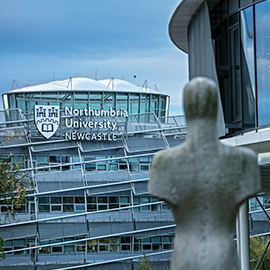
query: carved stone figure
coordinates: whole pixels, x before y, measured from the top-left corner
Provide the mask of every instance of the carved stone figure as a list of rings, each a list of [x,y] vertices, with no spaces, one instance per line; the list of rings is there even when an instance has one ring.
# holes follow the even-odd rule
[[[217,88],[215,83],[209,79],[199,77],[189,81],[184,90],[184,106],[187,124],[187,138],[184,143],[171,149],[158,152],[153,159],[152,169],[148,187],[151,194],[167,203],[172,211],[177,225],[171,266],[171,270],[194,270],[203,269],[228,270],[239,269],[236,253],[236,249],[233,243],[232,235],[239,206],[249,197],[254,196],[260,189],[259,172],[256,154],[250,149],[230,147],[225,145],[218,140],[216,124],[217,108]]]

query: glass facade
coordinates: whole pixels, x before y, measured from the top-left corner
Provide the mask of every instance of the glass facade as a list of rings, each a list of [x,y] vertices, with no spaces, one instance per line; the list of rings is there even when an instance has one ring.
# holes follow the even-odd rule
[[[146,93],[142,94],[138,93],[134,94],[134,93],[105,92],[77,91],[59,92],[45,91],[47,92],[15,93],[8,93],[8,105],[5,103],[5,109],[20,108],[23,113],[27,115],[33,114],[34,105],[60,105],[60,109],[64,109],[65,106],[69,107],[72,106],[78,109],[83,109],[89,107],[94,110],[100,110],[102,109],[107,110],[111,108],[115,110],[121,108],[129,112],[129,114],[148,113],[155,113],[157,117],[161,117],[168,116],[168,104],[169,100],[168,96]]]
[[[268,94],[270,83],[270,74],[269,61],[270,47],[269,40],[270,32],[269,28],[270,8],[270,0],[253,2],[248,0],[236,1],[227,1],[225,0],[220,2],[211,12],[212,36],[215,42],[216,64],[222,102],[225,120],[229,135],[241,132],[247,130],[261,127],[270,124],[270,95]]]
[[[169,97],[156,92],[109,91],[65,90],[61,91],[49,90],[33,91],[21,90],[12,91],[4,95],[5,103],[5,110],[0,111],[1,121],[0,137],[2,142],[1,157],[7,158],[19,168],[23,174],[27,174],[31,180],[31,186],[27,185],[28,199],[17,211],[16,219],[6,216],[14,206],[3,201],[0,204],[0,235],[5,240],[4,247],[7,258],[1,262],[1,267],[8,269],[38,269],[45,264],[48,269],[58,269],[65,265],[89,264],[92,268],[93,263],[101,264],[98,269],[108,269],[108,264],[114,261],[121,261],[120,266],[113,263],[114,269],[136,269],[136,258],[145,252],[153,259],[157,270],[169,267],[174,237],[174,224],[173,217],[167,205],[153,197],[147,192],[147,187],[153,156],[156,151],[178,145],[184,141],[186,132],[184,117],[167,117]],[[128,117],[107,115],[105,122],[100,115],[84,115],[87,127],[73,127],[78,129],[90,129],[90,122],[103,123],[107,122],[125,124],[126,132],[119,135],[117,140],[69,140],[60,134],[65,126],[59,127],[54,135],[48,139],[43,137],[35,122],[33,111],[35,105],[52,106],[59,105],[61,112],[61,123],[71,123],[71,119],[75,121],[83,121],[81,116],[65,114],[65,106],[79,111],[89,107],[101,114],[101,110],[126,110]],[[120,118],[125,118],[125,122]]]

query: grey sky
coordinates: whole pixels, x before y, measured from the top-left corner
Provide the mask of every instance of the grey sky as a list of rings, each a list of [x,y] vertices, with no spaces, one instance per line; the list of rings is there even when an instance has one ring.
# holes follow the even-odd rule
[[[1,20],[0,31],[0,93],[8,92],[13,79],[21,81],[47,81],[53,79],[53,72],[56,79],[64,79],[74,74],[96,70],[115,78],[123,78],[141,86],[146,78],[150,86],[157,85],[158,90],[171,95],[172,114],[182,113],[181,104],[181,92],[184,85],[187,81],[187,56],[173,45],[168,36],[168,24],[173,5],[175,0],[55,0],[39,1],[35,0],[10,0],[1,2],[0,15]]]

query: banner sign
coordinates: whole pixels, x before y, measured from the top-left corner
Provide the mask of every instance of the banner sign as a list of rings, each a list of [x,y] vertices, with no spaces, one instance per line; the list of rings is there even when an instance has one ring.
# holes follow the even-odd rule
[[[92,140],[100,141],[104,140],[111,141],[115,141],[119,133],[123,132],[123,121],[118,121],[119,117],[128,119],[128,112],[121,108],[118,110],[114,110],[110,107],[108,110],[96,109],[92,109],[89,107],[82,109],[78,109],[71,107],[64,106],[64,116],[62,120],[60,120],[60,113],[59,106],[55,106],[35,105],[34,112],[35,110],[35,124],[38,130],[44,137],[48,139],[55,134],[59,126],[61,126],[61,131],[64,135],[65,139],[70,140]]]

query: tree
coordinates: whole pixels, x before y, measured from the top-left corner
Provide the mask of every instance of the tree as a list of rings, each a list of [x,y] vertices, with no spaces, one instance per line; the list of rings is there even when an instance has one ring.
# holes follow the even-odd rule
[[[14,162],[11,162],[10,156],[6,158],[0,158],[0,194],[1,198],[0,205],[5,205],[1,207],[6,213],[5,220],[7,216],[15,218],[17,212],[22,206],[25,202],[26,196],[26,185],[29,179],[28,180],[27,174],[21,173],[18,164]]]
[[[6,212],[5,219],[8,217],[15,219],[17,212],[22,206],[25,202],[26,198],[26,185],[29,181],[27,174],[20,172],[19,165],[11,160],[10,154],[8,157],[4,157],[0,158],[0,203],[2,211]],[[4,246],[4,241],[0,236],[0,261],[5,259]]]
[[[255,268],[259,261],[268,243],[269,239],[269,237],[261,236],[258,236],[250,238],[250,255],[251,269],[255,269]],[[270,269],[270,247],[269,247],[266,252],[262,261],[258,269],[259,270]]]
[[[137,266],[136,270],[154,270],[155,268],[150,261],[149,257],[144,253],[142,257],[140,257],[140,262]]]

